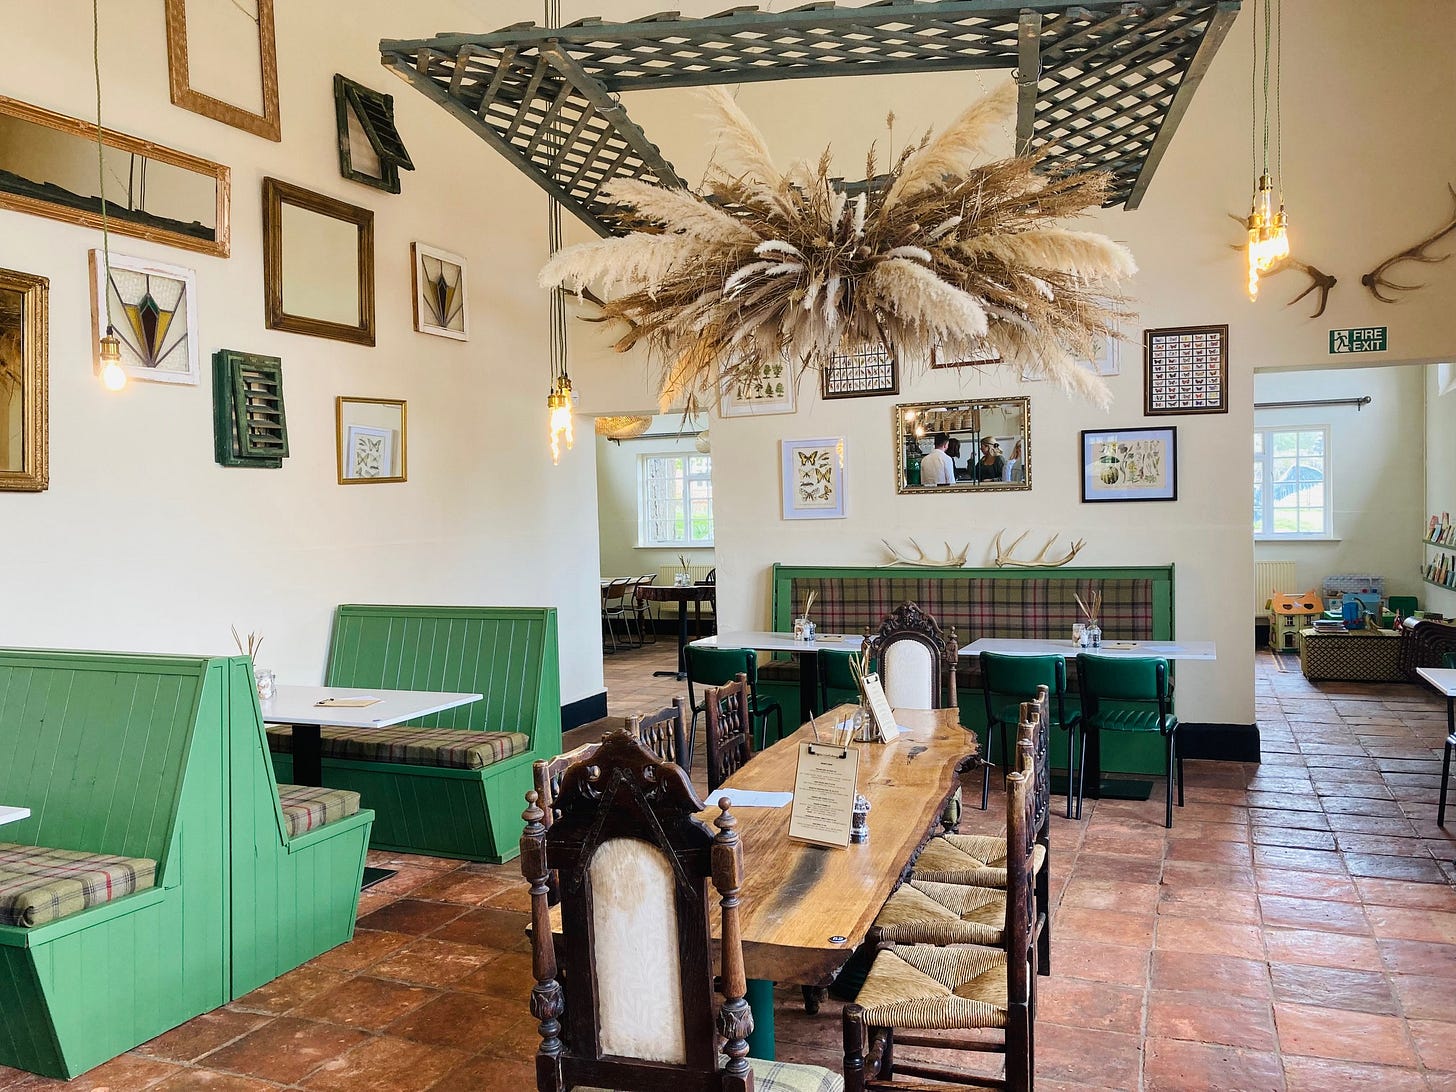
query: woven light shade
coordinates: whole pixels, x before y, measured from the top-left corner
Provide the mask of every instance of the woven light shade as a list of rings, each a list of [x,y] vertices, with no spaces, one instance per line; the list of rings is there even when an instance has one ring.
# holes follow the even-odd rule
[[[642,435],[650,427],[652,420],[651,416],[619,415],[617,416],[604,416],[595,418],[595,430],[597,435],[616,440],[629,439]]]

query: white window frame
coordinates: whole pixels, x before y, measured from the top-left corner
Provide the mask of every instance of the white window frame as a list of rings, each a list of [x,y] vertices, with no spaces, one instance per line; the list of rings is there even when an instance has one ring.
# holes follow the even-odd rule
[[[638,458],[638,474],[637,505],[638,523],[637,548],[668,549],[713,548],[715,523],[712,518],[712,496],[711,455],[691,451],[669,452],[642,453]],[[655,539],[651,533],[651,520],[649,515],[650,465],[657,460],[681,460],[683,467],[681,497],[665,499],[670,503],[681,505],[684,528],[687,538]],[[705,484],[709,506],[709,533],[706,538],[696,539],[692,537],[692,522],[687,502],[690,485],[695,482]],[[695,459],[705,460],[707,469],[699,473],[692,472],[691,467]]]
[[[1331,430],[1328,424],[1257,426],[1253,432],[1264,436],[1264,453],[1254,455],[1255,461],[1262,460],[1264,466],[1263,485],[1263,515],[1264,531],[1254,533],[1253,540],[1264,542],[1334,541],[1336,537],[1333,521],[1333,488],[1331,469],[1333,455]],[[1324,531],[1318,533],[1308,532],[1280,532],[1272,530],[1274,517],[1273,441],[1274,434],[1291,432],[1318,432],[1323,434],[1323,489]]]

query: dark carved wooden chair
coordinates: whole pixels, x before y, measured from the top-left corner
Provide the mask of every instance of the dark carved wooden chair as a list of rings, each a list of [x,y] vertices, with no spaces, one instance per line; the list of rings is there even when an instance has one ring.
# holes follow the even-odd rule
[[[661,760],[674,762],[689,774],[691,761],[686,735],[688,720],[685,699],[679,696],[673,699],[673,705],[653,714],[635,714],[628,718],[628,731]]]
[[[710,793],[718,788],[737,770],[747,763],[753,755],[752,730],[752,696],[746,673],[739,673],[734,682],[707,690],[705,696],[707,756],[708,762],[707,779]]]
[[[538,1092],[560,1092],[577,1087],[677,1092],[841,1092],[842,1079],[821,1067],[774,1064],[747,1058],[753,1016],[747,1002],[739,913],[744,868],[736,818],[724,807],[716,820],[716,835],[693,814],[705,808],[681,768],[652,754],[625,731],[613,731],[587,760],[571,764],[560,778],[555,821],[548,829],[537,793],[529,793],[521,849],[522,872],[530,884],[535,984],[530,1003],[542,1039],[536,1058]],[[554,871],[561,879],[562,948],[571,973],[559,976],[548,899],[548,879]],[[713,950],[710,932],[709,878],[721,906],[721,1001],[715,1020]]]
[[[843,1013],[846,1092],[860,1092],[867,1088],[927,1087],[922,1084],[896,1085],[896,1073],[913,1078],[1030,1092],[1034,1078],[1034,1026],[1039,939],[1044,929],[1035,892],[1034,861],[1036,854],[1036,763],[1030,739],[1018,744],[1018,770],[1007,777],[1007,842],[1004,931],[1002,946],[917,944],[880,946],[857,998]],[[1005,1054],[1005,1077],[980,1076],[967,1071],[897,1058],[895,1049],[908,1046]],[[987,1030],[1001,1030],[999,1038],[987,1037]],[[946,1035],[957,1030],[972,1033],[962,1036]]]
[[[955,670],[958,652],[955,630],[945,635],[933,618],[914,603],[905,602],[882,622],[878,633],[869,636],[872,659],[876,664],[890,706],[915,709],[954,708],[957,703]]]

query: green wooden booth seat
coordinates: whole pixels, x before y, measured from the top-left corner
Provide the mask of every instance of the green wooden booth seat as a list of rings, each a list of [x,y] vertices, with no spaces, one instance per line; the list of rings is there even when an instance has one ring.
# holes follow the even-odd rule
[[[867,627],[873,630],[904,601],[915,602],[934,617],[943,630],[953,629],[961,648],[982,637],[1070,640],[1074,623],[1082,620],[1076,596],[1089,603],[1092,591],[1102,592],[1101,624],[1104,640],[1174,640],[1174,566],[1065,567],[1053,569],[814,566],[775,564],[772,569],[772,630],[790,631],[795,610],[814,592],[814,620],[819,632],[862,634]],[[1160,748],[1145,738],[1131,735],[1106,739],[1102,756],[1105,769],[1139,773],[1162,772],[1163,760]],[[985,711],[978,660],[963,656],[958,663],[957,686],[962,723],[976,731],[985,747]],[[798,707],[798,667],[792,658],[759,664],[760,691],[785,706],[785,720],[793,720]],[[1077,712],[1074,647],[1067,648],[1068,685],[1067,716]],[[1066,768],[1068,747],[1065,732],[1052,733],[1053,764]]]
[[[428,730],[436,756],[428,765],[417,764],[409,750],[331,755],[325,741],[321,775],[325,785],[360,792],[363,806],[376,812],[371,843],[375,848],[498,863],[518,856],[523,795],[532,788],[532,762],[559,754],[561,740],[559,658],[555,608],[450,606],[344,605],[336,611],[325,681],[330,686],[480,693],[483,700],[412,721],[405,727]],[[447,741],[449,732],[485,738],[445,750],[470,752],[463,766],[440,761],[437,735]],[[292,755],[274,752],[273,761],[279,780],[292,781]]]
[[[290,836],[268,754],[249,660],[245,658],[164,657],[82,652],[0,650],[0,801],[31,809],[30,818],[4,826],[6,846],[0,877],[49,859],[57,870],[92,868],[99,858],[130,861],[130,869],[110,869],[110,899],[97,898],[106,883],[73,873],[82,890],[52,891],[50,909],[31,899],[22,925],[11,914],[0,923],[0,1064],[68,1079],[247,992],[351,937],[372,813],[363,811]]]
[[[473,770],[478,770],[530,750],[531,737],[521,732],[472,732],[448,729],[427,729],[403,727],[361,728],[325,728],[320,731],[322,756],[332,758]],[[269,728],[269,745],[272,752],[292,754],[292,728]]]
[[[360,796],[353,792],[311,786],[279,785],[279,797],[287,834],[290,839],[335,821],[359,813]]]
[[[157,862],[147,859],[0,843],[0,924],[31,927],[153,887]]]

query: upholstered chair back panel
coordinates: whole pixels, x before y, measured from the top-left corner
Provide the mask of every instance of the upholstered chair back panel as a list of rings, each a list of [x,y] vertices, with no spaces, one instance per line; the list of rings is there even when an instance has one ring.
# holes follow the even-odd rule
[[[929,647],[917,640],[905,639],[891,642],[884,650],[881,674],[887,698],[892,707],[912,709],[934,709],[939,703],[939,674],[937,658]]]

